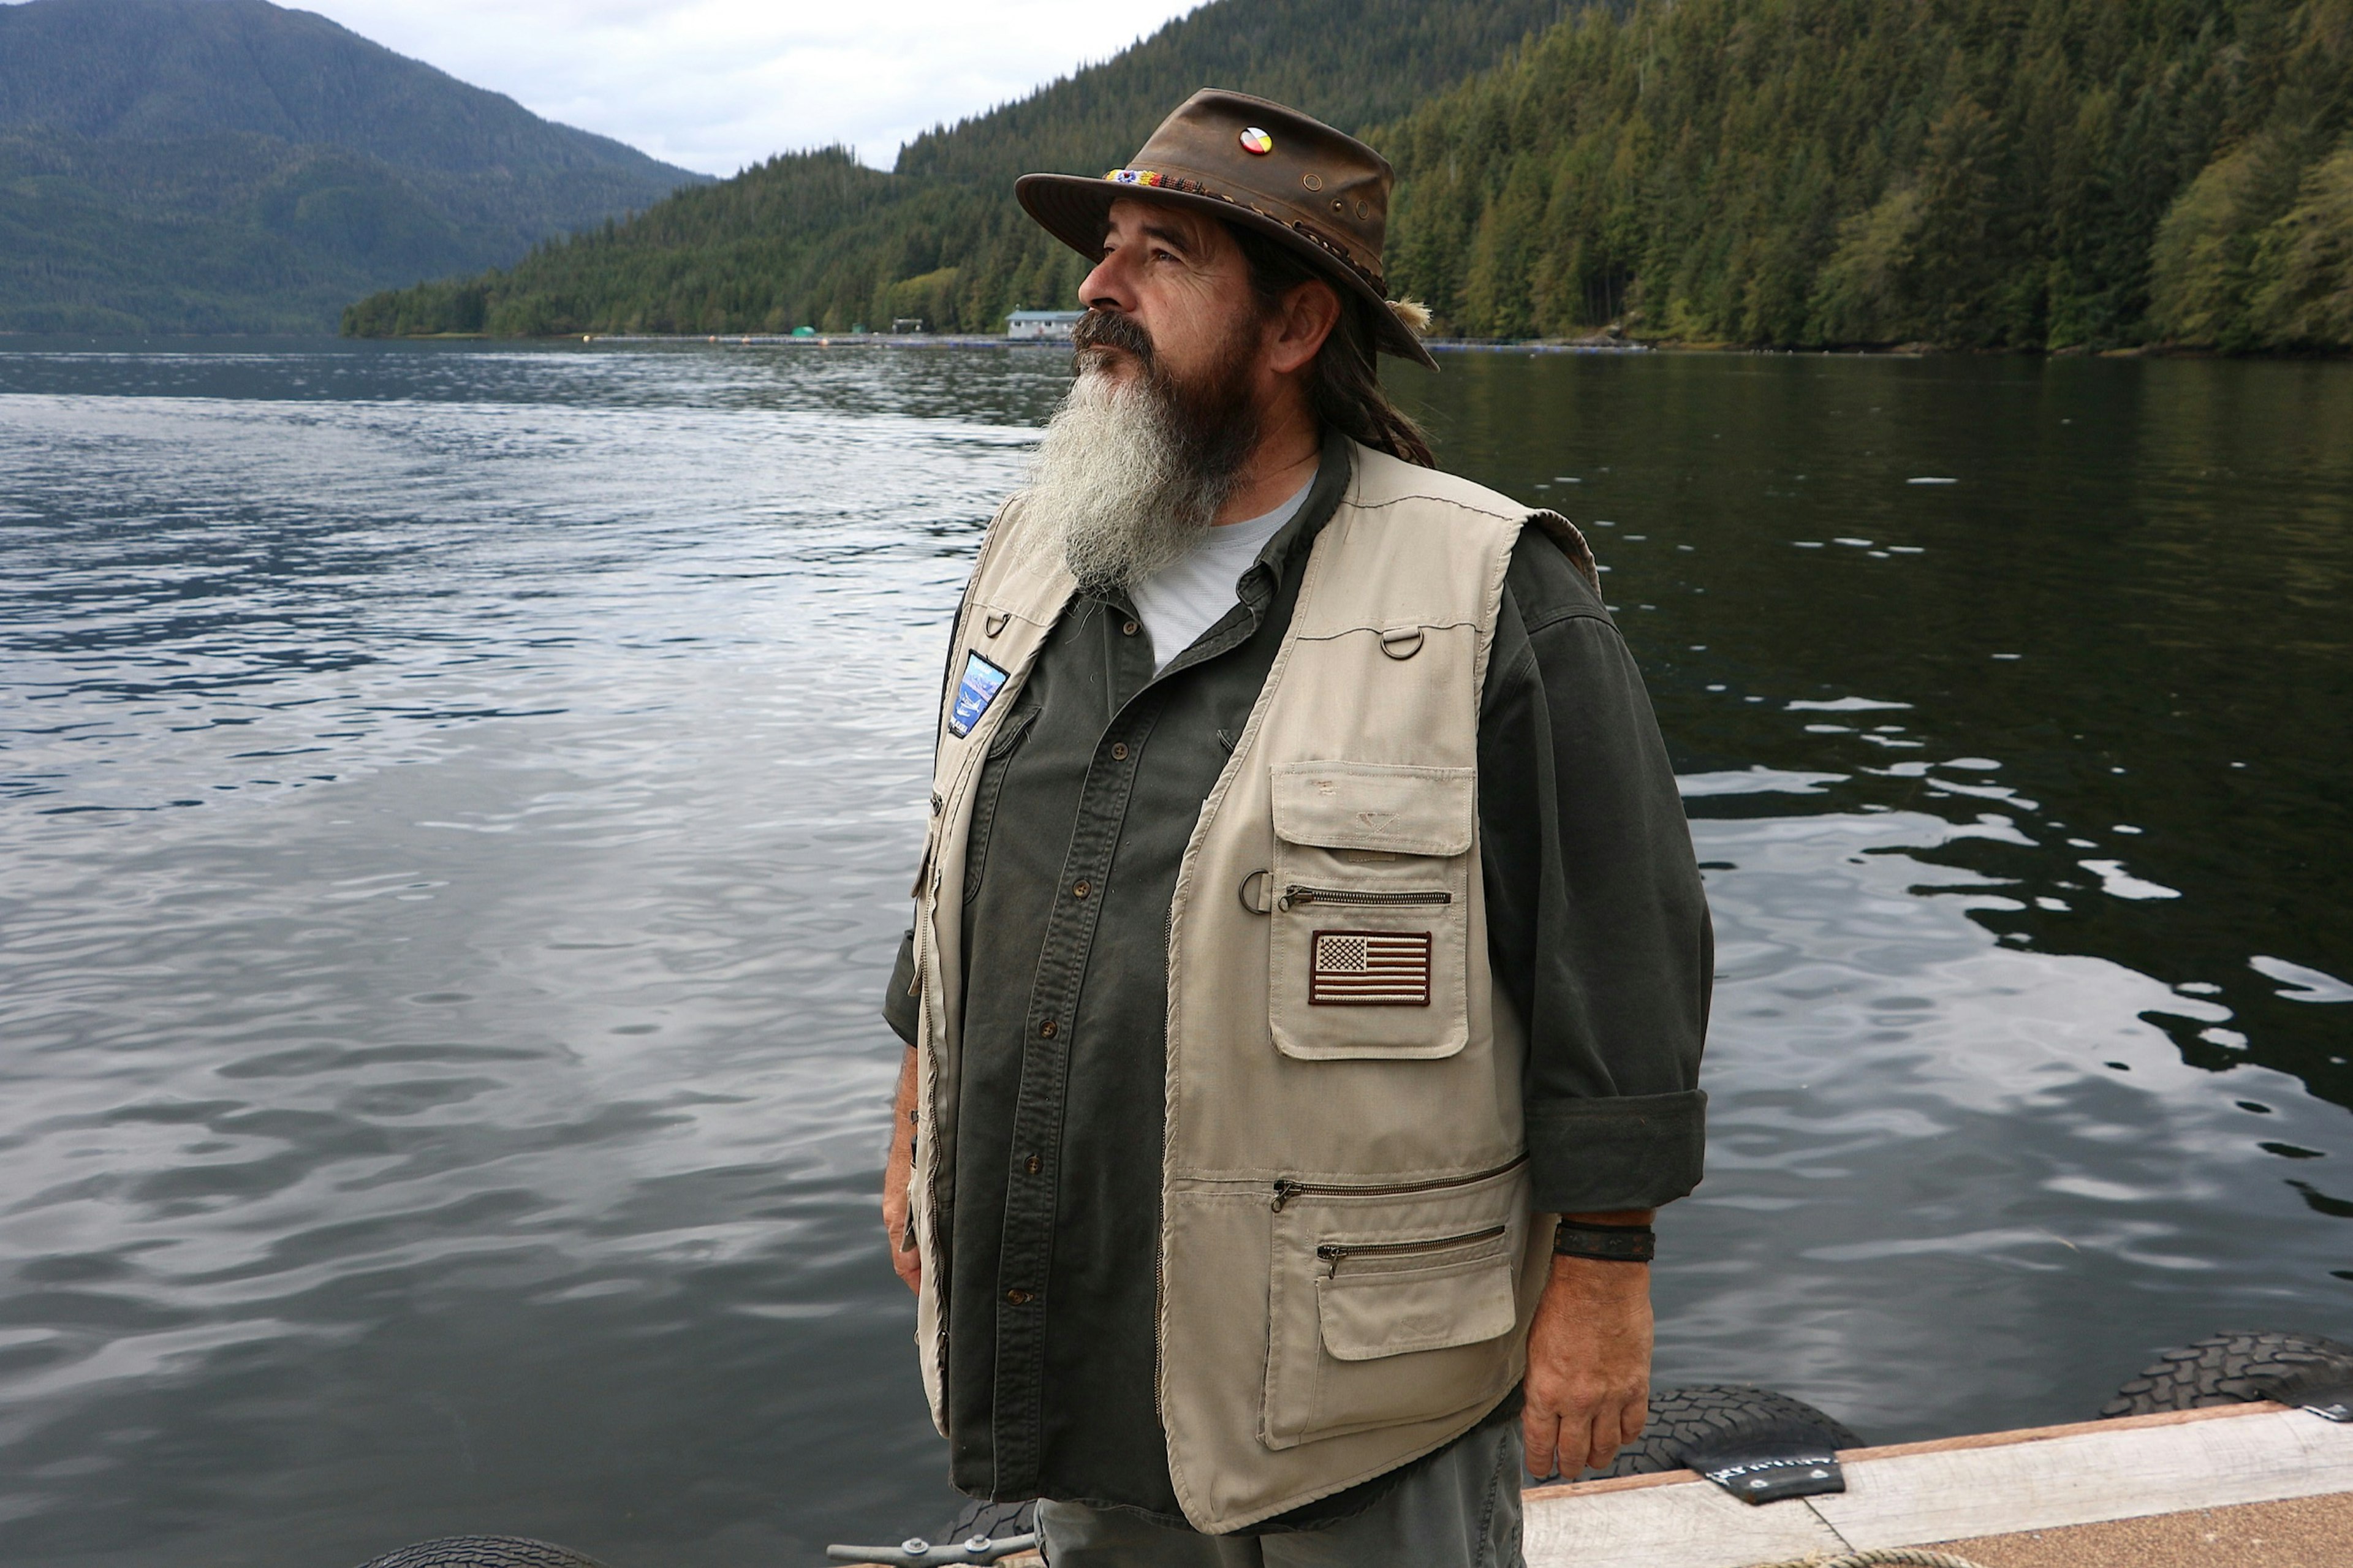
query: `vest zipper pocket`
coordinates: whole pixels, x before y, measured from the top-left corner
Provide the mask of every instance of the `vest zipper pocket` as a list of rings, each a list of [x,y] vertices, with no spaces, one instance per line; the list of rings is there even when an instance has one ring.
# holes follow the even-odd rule
[[[1293,1198],[1304,1195],[1330,1195],[1360,1197],[1406,1196],[1438,1193],[1486,1181],[1511,1172],[1528,1163],[1525,1152],[1508,1163],[1484,1171],[1430,1182],[1366,1185],[1341,1184],[1310,1184],[1282,1177],[1273,1182],[1271,1211],[1279,1215]]]
[[[1315,1247],[1315,1257],[1330,1265],[1330,1276],[1336,1277],[1340,1262],[1351,1258],[1394,1258],[1444,1251],[1495,1239],[1507,1234],[1507,1226],[1499,1224],[1475,1231],[1435,1238],[1369,1243],[1326,1243]]]
[[[1275,904],[1278,910],[1289,910],[1296,905],[1314,903],[1368,907],[1440,906],[1451,904],[1452,893],[1443,889],[1381,891],[1316,888],[1294,884],[1286,887]]]

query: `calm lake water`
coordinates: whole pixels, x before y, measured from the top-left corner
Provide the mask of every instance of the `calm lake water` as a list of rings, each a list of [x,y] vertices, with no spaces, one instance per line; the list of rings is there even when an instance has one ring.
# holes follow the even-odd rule
[[[876,1016],[923,824],[929,720],[945,622],[979,534],[1064,377],[1051,353],[290,344],[226,349],[16,345],[0,372],[0,1562],[336,1568],[425,1535],[496,1530],[557,1539],[628,1568],[805,1563],[827,1540],[897,1539],[953,1511],[875,1210],[896,1045]],[[1760,1382],[1822,1405],[1873,1441],[2084,1418],[2157,1349],[2233,1325],[2353,1332],[2353,921],[2346,904],[2353,791],[2353,364],[1463,355],[1409,382],[1454,468],[1587,523],[1679,766],[1719,925],[1709,1180],[1662,1220],[1660,1380]]]

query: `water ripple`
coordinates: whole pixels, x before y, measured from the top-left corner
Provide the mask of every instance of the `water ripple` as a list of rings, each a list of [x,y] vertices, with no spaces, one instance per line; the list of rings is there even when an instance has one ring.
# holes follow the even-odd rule
[[[974,543],[1060,383],[1052,355],[294,344],[0,353],[0,1557],[24,1564],[333,1563],[456,1530],[514,1531],[676,1568],[810,1559],[820,1542],[935,1525],[948,1505],[872,1204],[897,1048],[874,1016],[916,844],[940,639]],[[1467,471],[1530,495],[1570,473],[1678,762],[1719,928],[1708,1182],[1662,1218],[1661,1378],[1760,1381],[1818,1401],[1876,1440],[2083,1416],[2152,1348],[2244,1321],[2330,1329],[2353,1268],[2345,1056],[2342,899],[2311,866],[2342,834],[2343,708],[2346,456],[2298,433],[2345,426],[2345,367],[1861,365],[1662,357],[1645,365],[1483,357],[1409,386]],[[2252,686],[2242,626],[2298,657]],[[2063,405],[2088,447],[2030,438]]]

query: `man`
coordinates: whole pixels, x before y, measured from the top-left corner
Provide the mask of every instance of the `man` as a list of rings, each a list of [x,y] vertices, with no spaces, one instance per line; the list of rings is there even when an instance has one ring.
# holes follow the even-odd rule
[[[1648,1393],[1650,1213],[1699,1180],[1704,1098],[1694,1087],[1712,966],[1709,923],[1678,795],[1642,688],[1568,523],[1432,469],[1423,437],[1377,387],[1376,349],[1429,363],[1417,310],[1387,301],[1380,257],[1391,171],[1370,148],[1278,104],[1205,89],[1105,180],[1030,174],[1016,189],[1030,216],[1090,257],[1072,391],[1045,433],[1031,484],[994,519],[955,627],[916,914],[885,1008],[908,1049],[883,1205],[899,1272],[917,1291],[923,1373],[959,1489],[996,1500],[1034,1497],[1054,1564],[1517,1564],[1520,1478],[1601,1465],[1641,1429]]]

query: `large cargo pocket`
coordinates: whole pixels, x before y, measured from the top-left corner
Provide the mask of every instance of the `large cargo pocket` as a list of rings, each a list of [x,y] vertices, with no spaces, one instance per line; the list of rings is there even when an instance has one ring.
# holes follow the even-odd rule
[[[1311,1198],[1288,1205],[1276,1224],[1262,1440],[1278,1450],[1323,1437],[1444,1417],[1502,1397],[1515,1373],[1516,1287],[1526,1236],[1525,1180],[1493,1176],[1407,1198]]]
[[[1270,1023],[1276,1046],[1284,1055],[1303,1059],[1432,1058],[1454,1055],[1467,1044],[1468,919],[1476,805],[1474,771],[1336,762],[1282,764],[1272,772],[1275,860],[1261,896],[1270,913]]]

